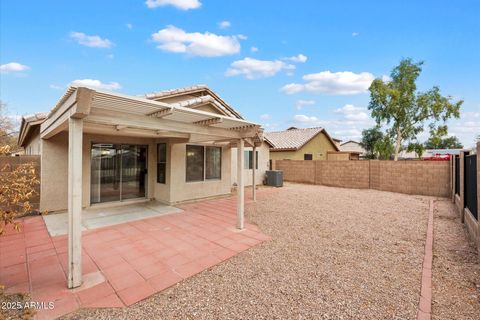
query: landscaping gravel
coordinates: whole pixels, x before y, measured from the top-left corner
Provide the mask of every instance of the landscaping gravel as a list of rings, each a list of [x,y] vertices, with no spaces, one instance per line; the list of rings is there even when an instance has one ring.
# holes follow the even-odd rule
[[[449,200],[436,201],[436,207],[434,219],[434,252],[432,282],[433,293],[432,314],[432,319],[480,319],[480,266],[478,256],[475,247],[468,237],[465,228],[461,223],[460,218],[454,210],[453,204]]]
[[[358,190],[294,184],[289,184],[281,190],[270,194],[247,206],[247,220],[258,225],[272,239],[198,275],[184,281],[171,288],[127,308],[113,309],[81,310],[64,318],[70,319],[313,319],[415,319],[419,298],[429,198],[370,190]]]

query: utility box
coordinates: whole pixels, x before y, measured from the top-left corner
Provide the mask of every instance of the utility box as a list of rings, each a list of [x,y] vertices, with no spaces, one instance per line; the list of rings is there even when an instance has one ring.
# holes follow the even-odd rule
[[[283,171],[279,170],[270,170],[266,171],[266,181],[268,186],[281,187],[283,186]]]

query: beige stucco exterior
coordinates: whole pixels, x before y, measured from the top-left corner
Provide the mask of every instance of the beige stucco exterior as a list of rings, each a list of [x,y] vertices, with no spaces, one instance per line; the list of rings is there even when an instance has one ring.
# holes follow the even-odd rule
[[[83,155],[82,166],[83,170],[82,183],[82,204],[83,208],[91,206],[90,200],[91,174],[91,149],[92,143],[113,143],[147,145],[148,149],[147,164],[148,173],[146,199],[157,200],[167,204],[171,204],[198,199],[228,194],[231,192],[232,183],[232,174],[235,170],[236,163],[236,148],[233,149],[228,145],[222,146],[221,178],[196,182],[186,182],[186,143],[178,143],[169,139],[156,139],[118,136],[85,134],[83,140]],[[42,169],[41,178],[41,197],[40,204],[41,210],[56,211],[67,209],[68,170],[67,166],[68,160],[68,134],[63,132],[48,140],[41,140],[42,151],[41,156]],[[167,161],[166,184],[156,182],[157,170],[156,164],[157,160],[156,143],[167,143]],[[259,165],[263,170],[257,174],[259,183],[261,183],[268,157],[268,153],[263,147],[263,151],[259,156]],[[251,179],[248,175],[252,170],[245,170],[245,179],[251,183]],[[232,149],[235,157],[234,163],[232,163]]]
[[[327,160],[327,151],[337,151],[334,145],[324,132],[321,132],[318,134],[303,146],[297,150],[291,151],[270,151],[270,158],[272,161],[289,159],[292,160],[304,160],[304,154],[312,154],[313,160]]]
[[[255,147],[258,152],[258,168],[255,172],[256,176],[255,181],[256,185],[261,185],[263,182],[265,176],[265,172],[269,169],[269,162],[270,158],[269,153],[269,145],[264,142],[259,147]],[[232,148],[231,155],[232,153],[231,170],[232,184],[237,184],[237,148]],[[244,182],[246,186],[251,186],[253,178],[252,169],[244,169],[243,172]],[[244,151],[251,151],[254,149],[251,147],[246,147]]]

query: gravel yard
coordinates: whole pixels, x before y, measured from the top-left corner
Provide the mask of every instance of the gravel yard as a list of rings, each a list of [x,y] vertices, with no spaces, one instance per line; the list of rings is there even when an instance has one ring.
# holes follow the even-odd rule
[[[256,203],[247,206],[247,220],[258,225],[265,234],[270,235],[272,239],[229,260],[130,307],[121,309],[80,310],[64,319],[281,319],[415,319],[420,292],[421,276],[428,212],[429,197],[414,196],[371,190],[358,190],[295,184],[289,184],[280,191],[261,198]],[[434,292],[434,313],[438,308],[435,303],[444,303],[455,297],[439,296]],[[464,295],[468,281],[473,281],[473,274],[458,286],[458,296]],[[447,268],[449,263],[464,271],[462,261],[448,261],[455,257],[448,257],[444,263]],[[457,247],[462,247],[461,232],[456,232]],[[458,313],[453,317],[447,315],[446,306],[441,312],[448,318],[458,318]],[[470,314],[479,310],[477,306],[464,312]],[[441,228],[436,219],[436,231]],[[443,276],[450,277],[448,269]],[[434,264],[439,259],[435,256]],[[478,264],[476,268],[478,280]]]
[[[436,209],[434,219],[434,252],[432,286],[433,288],[433,300],[432,307],[433,319],[480,319],[480,266],[478,256],[475,248],[466,233],[465,227],[461,224],[459,216],[455,213],[453,204],[447,200],[436,202]]]

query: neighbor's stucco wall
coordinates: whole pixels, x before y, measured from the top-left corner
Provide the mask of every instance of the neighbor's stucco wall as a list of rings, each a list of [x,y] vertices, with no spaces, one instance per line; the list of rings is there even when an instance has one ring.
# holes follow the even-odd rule
[[[336,151],[334,144],[331,142],[323,132],[322,132],[319,134],[297,151],[270,151],[270,159],[275,160],[282,160],[286,159],[295,160],[304,160],[304,154],[313,154],[313,160],[327,160],[327,151]]]
[[[55,211],[67,209],[68,185],[68,132],[62,132],[47,140],[41,140],[41,176],[40,199],[40,209],[42,210]]]
[[[359,143],[353,142],[347,142],[341,145],[340,146],[340,150],[343,151],[352,151],[359,152],[363,154],[366,152],[364,148],[361,147]]]
[[[263,144],[255,149],[258,151],[258,168],[256,171],[256,185],[262,185],[265,175],[265,171],[269,170],[269,146],[265,143],[261,143]],[[237,183],[237,148],[232,148],[231,155],[231,170],[232,184]],[[252,169],[243,169],[244,184],[247,186],[252,186]],[[245,151],[251,151],[254,149],[251,147],[245,147]]]

